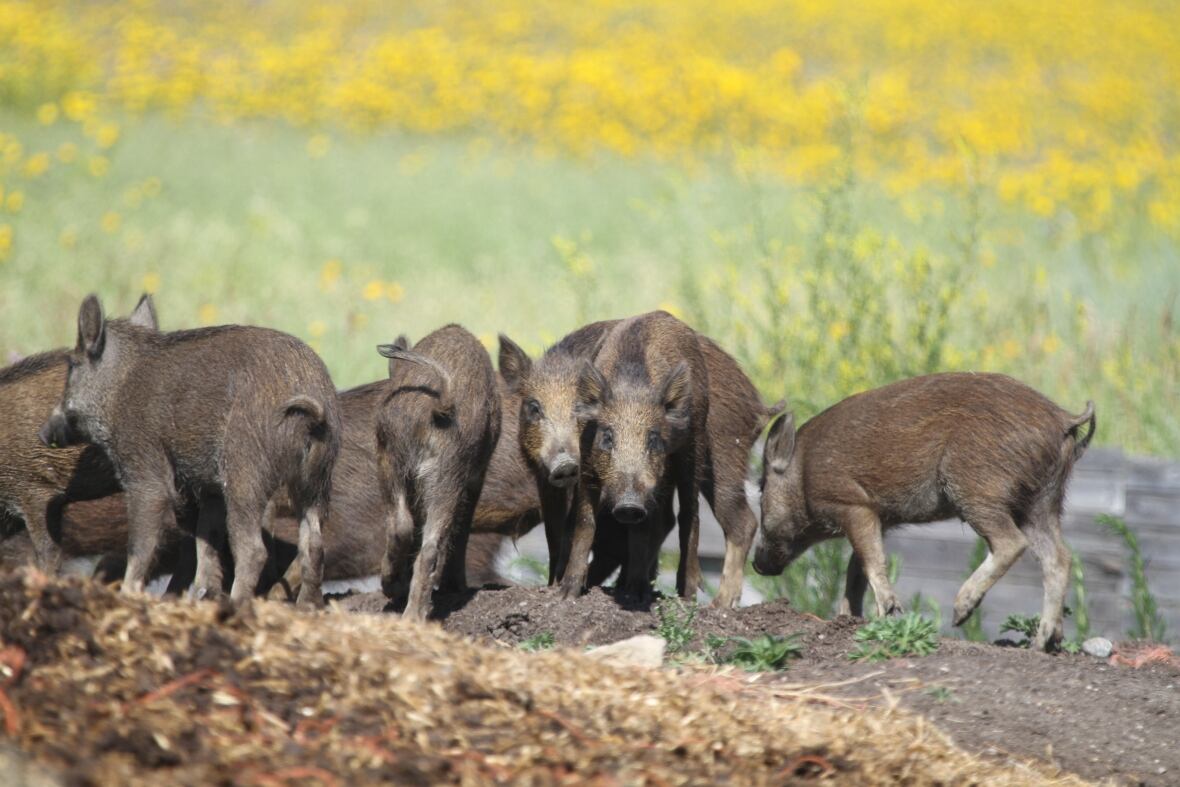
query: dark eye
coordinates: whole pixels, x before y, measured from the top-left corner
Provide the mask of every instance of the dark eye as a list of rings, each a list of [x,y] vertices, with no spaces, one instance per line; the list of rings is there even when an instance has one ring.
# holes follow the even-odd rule
[[[529,399],[524,404],[526,416],[529,421],[536,421],[540,419],[542,414],[542,408],[539,402],[534,399]]]
[[[658,453],[664,451],[664,442],[659,432],[655,431],[651,431],[648,436],[647,443],[647,450],[651,453]]]
[[[614,439],[613,430],[608,427],[600,427],[598,434],[599,443],[602,450],[607,451],[613,450],[614,444]]]

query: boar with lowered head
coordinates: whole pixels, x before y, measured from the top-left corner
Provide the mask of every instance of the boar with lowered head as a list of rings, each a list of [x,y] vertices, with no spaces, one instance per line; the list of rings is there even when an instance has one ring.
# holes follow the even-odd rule
[[[674,491],[679,502],[680,559],[677,574],[677,592],[684,597],[695,597],[701,575],[697,553],[699,530],[698,496],[707,459],[706,426],[709,411],[708,378],[695,331],[665,312],[653,312],[619,322],[606,335],[594,361],[584,361],[577,387],[576,414],[582,432],[581,477],[575,497],[574,522],[569,561],[560,585],[564,596],[579,594],[586,586],[589,553],[594,540],[597,517],[609,518],[626,529],[628,548],[621,588],[626,593],[649,596],[659,548],[668,529]]]
[[[25,522],[37,564],[44,572],[57,573],[62,563],[63,509],[67,503],[104,497],[120,490],[114,471],[103,451],[97,446],[81,445],[64,450],[54,450],[38,439],[38,431],[60,400],[70,356],[66,348],[29,357],[0,371],[0,487],[0,509]],[[150,296],[145,295],[125,322],[145,331],[157,331],[157,320]]]
[[[845,535],[854,549],[847,574],[846,609],[859,616],[867,579],[873,588],[880,616],[901,610],[886,573],[883,530],[906,523],[923,523],[954,517],[963,519],[986,541],[990,554],[959,590],[954,607],[954,624],[962,625],[986,593],[1030,545],[1042,568],[1044,589],[1043,610],[1034,646],[1043,650],[1062,639],[1062,617],[1071,555],[1061,536],[1060,518],[1068,476],[1094,434],[1095,416],[1092,402],[1080,416],[1071,415],[1031,388],[1000,374],[946,373],[908,379],[850,397],[819,414],[796,431],[790,414],[775,421],[767,438],[763,476],[761,536],[755,551],[754,568],[763,575],[776,575],[814,543]]]
[[[507,336],[500,336],[500,369],[506,383],[519,399],[519,449],[536,481],[550,556],[550,583],[560,580],[569,548],[566,527],[569,503],[580,469],[580,435],[575,414],[577,380],[585,360],[593,356],[603,338],[619,321],[596,322],[576,330],[534,361]],[[707,456],[700,488],[725,533],[726,549],[722,578],[714,605],[734,607],[740,598],[746,558],[758,526],[745,494],[751,449],[770,419],[783,410],[782,402],[767,408],[737,362],[709,337],[696,334],[708,377],[709,413],[706,426]],[[626,546],[614,527],[596,531],[587,584],[600,584],[625,560]]]
[[[390,362],[383,402],[375,417],[379,483],[387,511],[387,538],[382,570],[382,589],[397,605],[405,600],[405,616],[424,621],[431,613],[432,593],[437,584],[447,591],[466,589],[465,562],[467,541],[489,462],[499,438],[501,409],[497,378],[486,350],[473,335],[459,325],[448,325],[428,335],[410,350],[404,338],[378,349]]]
[[[341,429],[335,390],[321,360],[307,345],[286,334],[256,327],[227,326],[161,333],[128,322],[106,321],[97,296],[85,298],[78,315],[78,335],[61,400],[42,432],[46,444],[68,445],[82,440],[99,445],[109,456],[127,495],[129,544],[124,592],[141,592],[169,513],[194,500],[201,506],[197,526],[197,595],[219,592],[216,543],[223,521],[235,567],[231,598],[238,604],[252,598],[268,556],[262,536],[272,499],[281,491],[300,515],[301,603],[321,605],[322,541],[320,523],[327,513],[331,475]]]

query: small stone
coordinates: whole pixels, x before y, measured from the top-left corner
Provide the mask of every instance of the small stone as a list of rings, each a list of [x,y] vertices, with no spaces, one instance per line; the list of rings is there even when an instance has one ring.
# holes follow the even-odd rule
[[[1093,637],[1084,641],[1081,647],[1083,652],[1094,657],[1104,659],[1110,656],[1113,651],[1113,644],[1109,639],[1102,637]]]
[[[662,665],[666,644],[664,638],[648,635],[641,635],[589,650],[586,655],[601,662],[617,666],[632,666],[656,668]]]

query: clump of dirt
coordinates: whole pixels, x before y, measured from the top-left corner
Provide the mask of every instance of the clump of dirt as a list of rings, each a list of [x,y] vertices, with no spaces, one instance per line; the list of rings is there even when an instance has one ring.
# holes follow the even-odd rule
[[[77,783],[365,784],[378,782],[551,784],[602,779],[632,783],[780,783],[822,776],[865,785],[984,782],[999,784],[1081,783],[1053,768],[1017,761],[989,762],[963,752],[921,719],[899,711],[867,711],[794,691],[720,674],[613,668],[570,651],[530,654],[477,642],[389,615],[302,612],[285,605],[260,601],[238,613],[211,603],[160,602],[146,597],[118,597],[106,588],[24,572],[0,582],[0,713],[8,740]]]

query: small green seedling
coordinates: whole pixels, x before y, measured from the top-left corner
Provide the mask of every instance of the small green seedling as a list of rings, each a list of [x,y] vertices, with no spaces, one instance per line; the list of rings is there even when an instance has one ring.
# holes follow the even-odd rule
[[[933,698],[937,702],[941,704],[949,702],[959,703],[959,699],[954,694],[952,690],[944,686],[932,686],[924,692]]]
[[[541,632],[522,641],[519,645],[520,649],[527,652],[534,652],[552,649],[555,644],[555,638],[553,632]]]
[[[860,644],[848,655],[851,660],[880,661],[903,656],[924,656],[934,652],[939,644],[937,626],[914,611],[903,616],[878,618],[859,629],[853,637]]]
[[[800,657],[802,653],[802,646],[798,641],[799,633],[788,636],[763,635],[752,639],[736,638],[731,641],[737,646],[725,659],[725,663],[733,664],[751,672],[766,672],[786,669],[788,660]]]
[[[668,655],[685,654],[695,635],[693,625],[697,612],[696,602],[685,602],[678,599],[665,599],[657,604],[656,609],[659,621],[656,633],[666,641]]]

